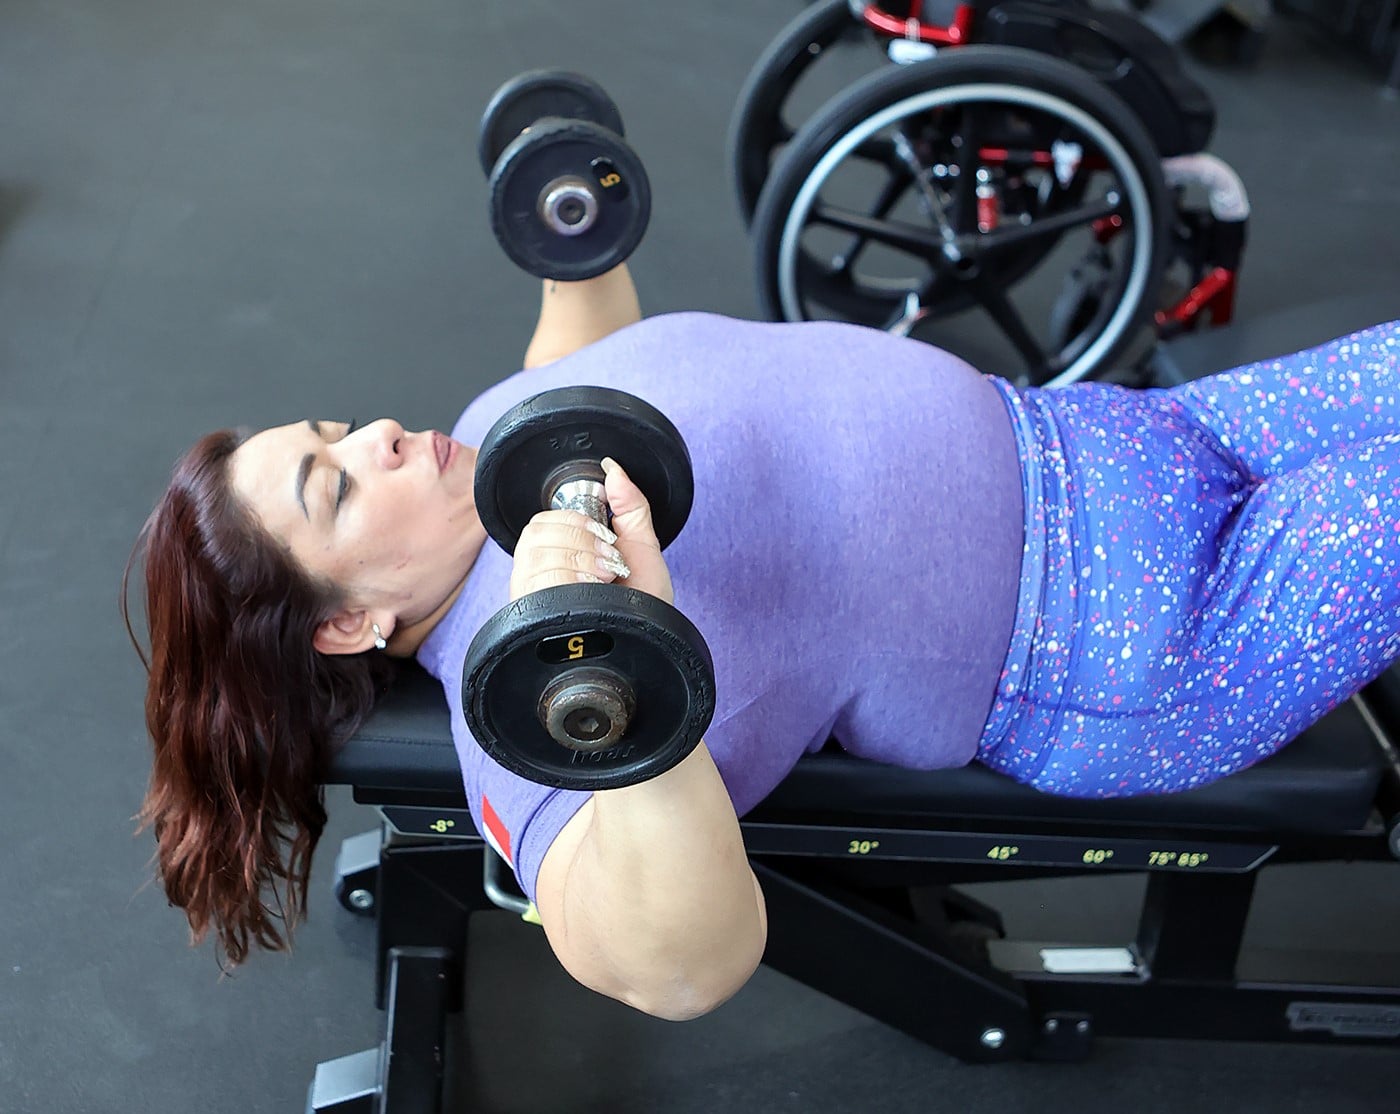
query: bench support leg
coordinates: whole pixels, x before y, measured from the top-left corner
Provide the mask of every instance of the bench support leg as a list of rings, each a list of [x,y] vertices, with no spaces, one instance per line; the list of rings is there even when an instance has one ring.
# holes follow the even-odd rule
[[[437,1114],[441,1111],[445,1061],[445,1025],[454,957],[442,948],[394,948],[388,962],[389,987],[385,1036],[379,1047],[318,1065],[308,1098],[305,1114]]]
[[[386,1012],[385,1035],[379,1047],[318,1065],[308,1096],[307,1114],[437,1114],[442,1110],[447,1015],[461,1009],[470,914],[493,907],[481,888],[485,844],[473,842],[382,846],[377,874],[377,1005]]]
[[[386,1008],[390,953],[395,949],[421,947],[445,949],[451,956],[453,967],[447,1010],[455,1013],[461,1009],[461,985],[471,914],[494,908],[482,890],[484,843],[467,844],[443,844],[387,846],[382,850],[379,880],[377,1006]]]
[[[753,866],[765,893],[769,920],[769,938],[765,964],[856,1009],[966,1062],[1000,1061],[1024,1057],[1034,1038],[1026,999],[1010,979],[987,964],[974,964],[941,948],[937,938],[854,893],[756,861]]]
[[[1141,916],[1137,943],[1140,956],[1156,979],[1184,978],[1229,981],[1233,979],[1258,874],[1194,874],[1182,872],[1161,872],[1150,874]]]

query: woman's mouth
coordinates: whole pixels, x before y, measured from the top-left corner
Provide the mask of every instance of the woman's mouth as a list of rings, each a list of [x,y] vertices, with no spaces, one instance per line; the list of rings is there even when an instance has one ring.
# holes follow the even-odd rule
[[[440,474],[445,473],[452,465],[458,453],[458,447],[456,443],[440,432],[433,431],[432,437],[433,445],[438,464]]]

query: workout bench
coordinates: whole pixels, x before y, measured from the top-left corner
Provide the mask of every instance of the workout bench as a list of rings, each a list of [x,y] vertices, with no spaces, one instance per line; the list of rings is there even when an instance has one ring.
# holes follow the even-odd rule
[[[1400,770],[1389,725],[1400,725],[1400,675],[1393,671],[1267,761],[1206,788],[1169,796],[1091,802],[1046,796],[980,766],[926,773],[881,766],[828,750],[808,757],[741,826],[768,903],[769,933],[765,964],[964,1061],[1084,1057],[1094,1035],[1400,1044],[1400,970],[1384,981],[1343,953],[1290,969],[1286,956],[1243,953],[1241,940],[1259,868],[1265,864],[1400,858]],[[339,755],[329,783],[353,785],[355,801],[379,808],[382,828],[345,841],[337,865],[338,888],[346,907],[377,915],[377,1004],[387,1015],[380,1047],[318,1065],[306,1110],[341,1114],[440,1111],[446,1014],[460,1010],[470,915],[496,906],[525,910],[506,867],[476,834],[465,800],[441,686],[416,666],[406,666],[389,698]],[[1137,939],[1120,947],[1059,947],[1007,941],[997,912],[949,888],[957,883],[1128,870],[1149,873]]]

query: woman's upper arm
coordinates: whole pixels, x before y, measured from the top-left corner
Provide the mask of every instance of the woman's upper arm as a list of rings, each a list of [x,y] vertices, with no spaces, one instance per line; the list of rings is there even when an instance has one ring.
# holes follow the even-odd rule
[[[762,898],[749,864],[733,803],[703,742],[675,767],[639,785],[595,793],[563,828],[544,854],[536,880],[536,905],[555,954],[570,975],[585,986],[656,1016],[677,1020],[706,1013],[738,991],[760,961],[767,927]]]
[[[543,856],[536,880],[535,904],[551,947],[560,963],[570,975],[585,986],[605,994],[611,992],[598,956],[586,945],[584,934],[569,935],[565,901],[571,869],[585,841],[593,817],[593,802],[589,799],[564,825]],[[609,910],[598,909],[605,918]]]

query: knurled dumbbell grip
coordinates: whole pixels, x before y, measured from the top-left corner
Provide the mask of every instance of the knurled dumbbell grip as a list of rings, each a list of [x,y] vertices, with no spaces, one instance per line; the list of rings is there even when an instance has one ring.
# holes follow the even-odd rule
[[[547,506],[551,509],[573,510],[582,514],[605,527],[609,527],[611,516],[603,481],[586,475],[574,475],[558,483],[547,485],[552,490],[547,490]]]

